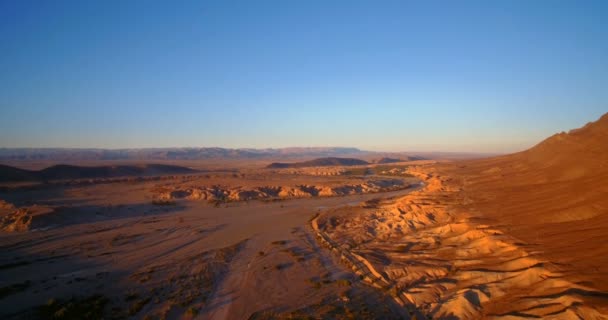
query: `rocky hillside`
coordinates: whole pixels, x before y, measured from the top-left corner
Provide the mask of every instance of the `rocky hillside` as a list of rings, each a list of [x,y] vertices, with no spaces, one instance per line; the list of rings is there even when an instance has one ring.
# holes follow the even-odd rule
[[[589,278],[597,287],[608,291],[608,248],[608,203],[608,115],[581,128],[553,135],[527,151],[505,156],[473,161],[464,161],[438,167],[442,174],[452,177],[454,182],[463,185],[462,193],[467,201],[462,209],[473,212],[496,225],[503,225],[510,234],[526,243],[534,244],[538,250],[542,250],[544,258],[564,265]]]

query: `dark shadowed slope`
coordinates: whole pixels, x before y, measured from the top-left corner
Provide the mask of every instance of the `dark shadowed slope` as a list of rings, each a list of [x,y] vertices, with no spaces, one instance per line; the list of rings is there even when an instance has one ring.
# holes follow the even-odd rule
[[[321,158],[302,162],[286,163],[272,163],[266,167],[269,168],[297,168],[310,167],[333,166],[345,166],[366,165],[370,163],[359,159],[351,158],[345,158],[329,157],[327,158]]]
[[[490,221],[494,225],[503,226],[505,231],[531,245],[549,259],[571,267],[574,272],[586,276],[593,285],[608,291],[608,203],[608,113],[597,121],[567,133],[556,134],[526,151],[506,156],[473,161],[465,161],[438,167],[440,171],[462,183],[464,196],[468,199],[467,209]]]
[[[37,180],[36,172],[0,164],[0,182],[9,181],[32,181]]]
[[[413,161],[423,160],[427,160],[430,158],[427,158],[419,156],[406,156],[402,157],[395,158],[391,157],[383,157],[374,161],[373,162],[373,163],[382,164],[387,164],[400,162]]]
[[[407,160],[403,160],[399,158],[393,158],[385,157],[380,159],[379,158],[376,162],[375,160],[374,163],[381,164],[397,163],[398,162],[409,161]],[[418,160],[417,158],[416,160]]]
[[[4,165],[0,165],[0,182],[38,181],[70,179],[103,178],[107,178],[129,176],[150,176],[174,174],[184,174],[196,172],[195,170],[184,167],[171,165],[151,164],[143,165],[126,165],[89,167],[68,165],[56,165],[37,171],[26,170]]]

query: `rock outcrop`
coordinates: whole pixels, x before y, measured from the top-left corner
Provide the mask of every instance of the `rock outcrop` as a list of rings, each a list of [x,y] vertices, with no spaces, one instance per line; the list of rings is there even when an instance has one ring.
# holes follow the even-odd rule
[[[2,200],[0,200],[0,231],[7,232],[20,232],[29,230],[36,225],[32,223],[53,210],[49,208],[37,206],[17,208],[12,204]]]
[[[239,201],[273,199],[283,199],[339,196],[389,191],[408,188],[410,185],[401,179],[377,179],[358,184],[353,184],[333,186],[300,185],[290,186],[265,186],[249,188],[237,186],[232,187],[217,185],[213,186],[165,187],[152,190],[156,198],[160,200],[184,199],[191,200],[224,201]]]

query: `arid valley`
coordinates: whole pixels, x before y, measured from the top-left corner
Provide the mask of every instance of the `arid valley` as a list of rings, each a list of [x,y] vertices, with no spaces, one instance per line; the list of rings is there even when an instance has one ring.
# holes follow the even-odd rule
[[[81,165],[49,165],[62,160],[15,160],[5,152],[5,163],[24,167],[2,166],[0,258],[0,316],[5,319],[39,318],[180,319],[514,319],[537,318],[564,319],[605,319],[608,314],[608,249],[607,244],[608,175],[608,115],[585,127],[550,137],[528,151],[504,156],[475,159],[449,159],[445,156],[380,158],[376,153],[360,153],[358,158],[340,157],[311,158],[305,151],[246,160],[243,155],[223,156],[225,160],[157,160],[155,165],[139,160],[80,160]],[[312,149],[320,155],[337,151]]]
[[[0,0],[0,320],[532,320],[608,320],[608,0],[460,1],[384,0],[380,1],[190,0]]]

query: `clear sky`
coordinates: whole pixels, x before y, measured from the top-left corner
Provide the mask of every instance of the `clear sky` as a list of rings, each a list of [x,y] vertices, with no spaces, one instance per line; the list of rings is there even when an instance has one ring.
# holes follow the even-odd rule
[[[352,146],[371,150],[402,151],[411,150],[505,152],[524,149],[554,133],[583,125],[608,111],[608,1],[340,1],[133,1],[60,1],[1,0],[0,5],[0,147],[102,147],[107,148],[189,146],[260,147],[313,146]]]

